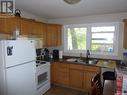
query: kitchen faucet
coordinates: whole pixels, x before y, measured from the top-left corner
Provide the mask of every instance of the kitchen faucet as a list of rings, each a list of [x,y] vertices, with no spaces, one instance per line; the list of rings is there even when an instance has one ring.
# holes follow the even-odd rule
[[[90,57],[90,50],[87,50],[86,53],[86,63],[89,63]]]

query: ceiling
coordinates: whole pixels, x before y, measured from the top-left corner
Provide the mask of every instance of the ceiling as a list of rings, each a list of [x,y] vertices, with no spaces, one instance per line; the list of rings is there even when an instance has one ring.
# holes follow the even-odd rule
[[[87,16],[91,15],[108,14],[112,13],[127,12],[127,0],[82,0],[80,3],[72,5],[67,4],[62,0],[15,0],[16,2],[16,8],[18,8],[22,11],[30,12],[30,13],[34,14],[43,18],[50,19],[64,18],[75,17]]]

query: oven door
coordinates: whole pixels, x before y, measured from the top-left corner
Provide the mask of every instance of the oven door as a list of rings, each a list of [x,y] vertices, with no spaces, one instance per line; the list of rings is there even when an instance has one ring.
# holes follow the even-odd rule
[[[49,77],[50,73],[50,68],[48,67],[44,67],[40,68],[37,68],[37,89],[41,88],[43,86],[47,83],[50,82],[50,75]]]

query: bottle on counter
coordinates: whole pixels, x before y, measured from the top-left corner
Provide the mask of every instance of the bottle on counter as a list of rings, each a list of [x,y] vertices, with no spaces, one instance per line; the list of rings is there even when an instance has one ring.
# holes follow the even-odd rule
[[[80,55],[80,60],[83,60],[83,57],[81,52]]]
[[[49,51],[46,47],[44,50],[44,61],[49,61],[50,60],[49,55]]]
[[[86,63],[89,63],[90,57],[90,51],[88,49],[86,52]]]
[[[51,61],[53,58],[53,54],[51,53],[49,55]]]

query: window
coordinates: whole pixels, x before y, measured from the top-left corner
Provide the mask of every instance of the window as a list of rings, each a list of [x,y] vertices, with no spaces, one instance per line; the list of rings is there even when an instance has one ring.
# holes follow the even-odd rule
[[[100,27],[91,27],[92,39],[91,46],[91,50],[94,52],[113,52],[114,50],[113,45],[114,41],[115,27],[116,26],[104,26]]]
[[[77,52],[79,53],[87,50],[87,49],[91,50],[92,53],[99,54],[105,54],[103,53],[110,54],[116,54],[117,52],[118,43],[117,40],[119,38],[115,35],[118,35],[118,25],[120,24],[116,23],[95,23],[97,24],[93,24],[77,25],[65,25],[64,36],[64,48],[65,52]]]
[[[70,50],[84,50],[85,49],[86,51],[86,34],[87,28],[69,28],[67,29],[68,41],[68,45],[67,49]]]

